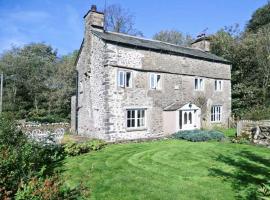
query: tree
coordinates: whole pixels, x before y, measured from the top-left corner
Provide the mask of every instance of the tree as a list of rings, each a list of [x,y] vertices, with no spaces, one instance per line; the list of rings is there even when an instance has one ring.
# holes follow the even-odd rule
[[[76,76],[74,63],[77,55],[77,51],[70,55],[65,56],[61,58],[57,57],[57,52],[53,50],[50,46],[40,43],[26,45],[21,48],[13,48],[3,54],[0,58],[0,67],[4,74],[4,95],[3,110],[6,112],[11,112],[19,118],[24,118],[32,120],[52,122],[53,121],[62,121],[69,118],[70,108],[70,99],[75,90],[75,85]]]
[[[263,101],[266,102],[267,100],[270,80],[270,24],[267,25],[259,29],[256,34],[252,34],[250,37],[252,38],[255,48],[255,55],[258,65],[258,71],[261,76],[262,77],[258,77],[260,81],[260,85],[262,89],[263,95]]]
[[[71,108],[71,96],[75,94],[76,90],[76,81],[75,64],[74,64],[78,54],[77,50],[72,53],[68,55],[62,57],[57,64],[56,71],[52,78],[53,87],[51,88],[51,92],[47,94],[48,104],[49,110],[55,114],[64,118],[66,118],[69,116]]]
[[[153,36],[153,39],[161,41],[178,45],[187,46],[191,46],[193,39],[190,35],[185,35],[182,33],[176,30],[163,30],[157,33]]]
[[[253,14],[247,25],[247,31],[251,31],[255,32],[260,28],[270,23],[270,3],[269,1],[266,5],[256,10]]]
[[[111,31],[115,32],[128,34],[138,36],[143,36],[142,32],[137,30],[138,29],[134,28],[134,16],[127,10],[122,8],[120,5],[119,5],[116,4],[108,6],[105,10],[105,29]]]
[[[50,86],[50,78],[53,73],[54,75],[55,68],[55,64],[57,61],[56,51],[54,51],[51,47],[41,43],[27,45],[22,48],[13,48],[9,51],[3,54],[0,61],[0,66],[6,77],[10,77],[7,79],[5,79],[4,96],[4,110],[16,111],[14,110],[20,111],[29,110],[29,108],[34,108],[37,112],[39,109],[46,100],[44,95],[48,90]],[[5,107],[6,104],[9,107]]]

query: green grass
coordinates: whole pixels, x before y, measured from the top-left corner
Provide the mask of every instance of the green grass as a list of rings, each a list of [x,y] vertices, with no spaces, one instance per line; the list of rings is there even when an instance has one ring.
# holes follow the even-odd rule
[[[142,200],[163,199],[167,200],[192,199],[216,199],[220,200],[225,199],[253,199],[254,193],[260,184],[265,182],[270,179],[270,149],[248,145],[244,145],[228,143],[210,142],[201,142],[195,143],[179,140],[172,140],[167,140],[150,142],[110,145],[98,152],[94,152],[76,157],[66,159],[62,164],[63,175],[69,187],[74,187],[81,183],[88,187],[91,193],[89,199],[102,200],[131,200],[135,199]]]
[[[223,133],[224,133],[225,136],[230,137],[235,137],[236,135],[236,129],[234,128],[225,128],[217,127],[215,128],[214,129],[214,130],[219,131]]]

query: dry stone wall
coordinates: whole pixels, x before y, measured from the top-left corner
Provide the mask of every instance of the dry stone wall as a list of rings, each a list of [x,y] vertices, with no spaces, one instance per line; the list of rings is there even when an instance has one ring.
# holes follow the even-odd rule
[[[239,120],[237,124],[237,136],[239,137],[243,137],[248,139],[256,144],[260,144],[262,145],[269,146],[270,148],[270,120],[255,121],[247,120]]]

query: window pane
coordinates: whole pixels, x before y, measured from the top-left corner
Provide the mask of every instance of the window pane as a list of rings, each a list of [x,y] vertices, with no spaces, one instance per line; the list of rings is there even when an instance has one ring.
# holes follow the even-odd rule
[[[127,120],[127,127],[131,127],[131,121],[129,120]]]
[[[203,79],[200,79],[200,88],[198,89],[202,90],[203,88]]]
[[[135,110],[132,110],[131,113],[132,113],[131,117],[134,118],[135,118]]]
[[[137,113],[137,118],[140,118],[141,116],[141,111],[143,110],[138,110]]]
[[[155,89],[155,74],[151,74],[150,77],[150,85],[151,89]]]
[[[131,118],[131,111],[129,109],[127,112],[127,118]]]
[[[160,83],[161,81],[160,82],[161,76],[159,75],[155,76],[157,77],[156,83],[157,81],[156,86],[156,87],[160,89],[161,87]]]
[[[140,127],[141,126],[140,119],[137,119],[137,127]]]
[[[217,81],[215,79],[215,90],[217,90]]]
[[[131,87],[131,72],[126,72],[126,87]]]
[[[193,113],[189,112],[189,123],[192,124],[192,114]]]
[[[195,79],[195,88],[197,91],[198,87],[198,79]]]
[[[141,120],[141,126],[145,126],[145,119],[143,117]]]
[[[187,124],[187,113],[185,111],[184,116],[184,124]]]
[[[118,86],[124,87],[124,72],[123,71],[119,71],[118,74]]]
[[[131,122],[131,127],[135,127],[135,119],[132,119]]]

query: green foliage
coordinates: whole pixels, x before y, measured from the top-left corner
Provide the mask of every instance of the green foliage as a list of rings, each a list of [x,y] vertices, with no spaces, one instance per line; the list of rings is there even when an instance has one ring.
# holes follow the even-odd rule
[[[270,3],[269,1],[266,5],[256,10],[252,15],[252,16],[247,25],[247,30],[250,31],[256,31],[260,28],[270,23]]]
[[[210,131],[198,130],[194,130],[192,131],[180,131],[174,134],[173,135],[172,137],[176,139],[182,139],[194,142],[208,141],[211,140],[219,141],[223,139],[224,138],[224,134],[218,131]]]
[[[243,33],[238,30],[238,26],[234,27],[227,27],[217,32],[212,38],[212,53],[222,56],[232,62],[232,110],[235,116],[243,116],[244,113],[251,108],[261,106],[265,106],[269,105],[269,101],[270,69],[269,67],[270,63],[270,51],[269,47],[270,43],[270,25],[267,25],[257,30],[256,33],[250,32]]]
[[[269,183],[263,184],[262,183],[262,187],[261,185],[257,192],[258,199],[263,200],[270,200],[270,181],[267,182]]]
[[[163,30],[157,33],[153,36],[153,39],[161,41],[178,45],[185,46],[191,46],[191,44],[193,40],[192,36],[188,35],[185,35],[179,31],[175,30]]]
[[[246,137],[235,137],[231,139],[232,144],[233,143],[242,144],[251,144],[250,140]]]
[[[12,112],[17,119],[30,119],[35,118],[35,120],[56,122],[61,119],[68,119],[70,111],[70,96],[75,93],[76,77],[74,64],[77,54],[77,50],[72,54],[59,58],[57,57],[57,53],[51,47],[41,43],[33,43],[20,48],[13,48],[3,54],[0,58],[0,68],[4,73],[4,91],[3,108],[4,112]]]
[[[69,142],[64,145],[64,152],[69,156],[76,156],[82,154],[87,153],[91,151],[95,151],[99,150],[105,146],[105,142],[104,142],[100,140],[89,140],[89,141],[78,143],[77,143],[73,141]]]
[[[81,185],[80,185],[72,189],[69,188],[65,186],[62,180],[60,180],[58,176],[54,176],[52,177],[48,177],[44,178],[40,177],[34,177],[29,180],[29,182],[20,184],[20,187],[16,194],[15,200],[60,200],[65,199],[70,200],[85,199],[83,198],[85,187]]]
[[[241,116],[241,118],[249,120],[265,120],[270,119],[270,107],[266,107],[258,106],[259,107],[254,107],[244,111]]]
[[[46,167],[56,161],[62,158],[61,147],[54,145],[44,145],[30,141],[28,139],[22,132],[17,129],[16,125],[12,119],[7,118],[3,116],[0,116],[0,192],[0,200],[2,196],[10,196],[14,195],[17,190],[20,181],[28,181],[30,177],[31,177],[38,173],[41,169]]]

